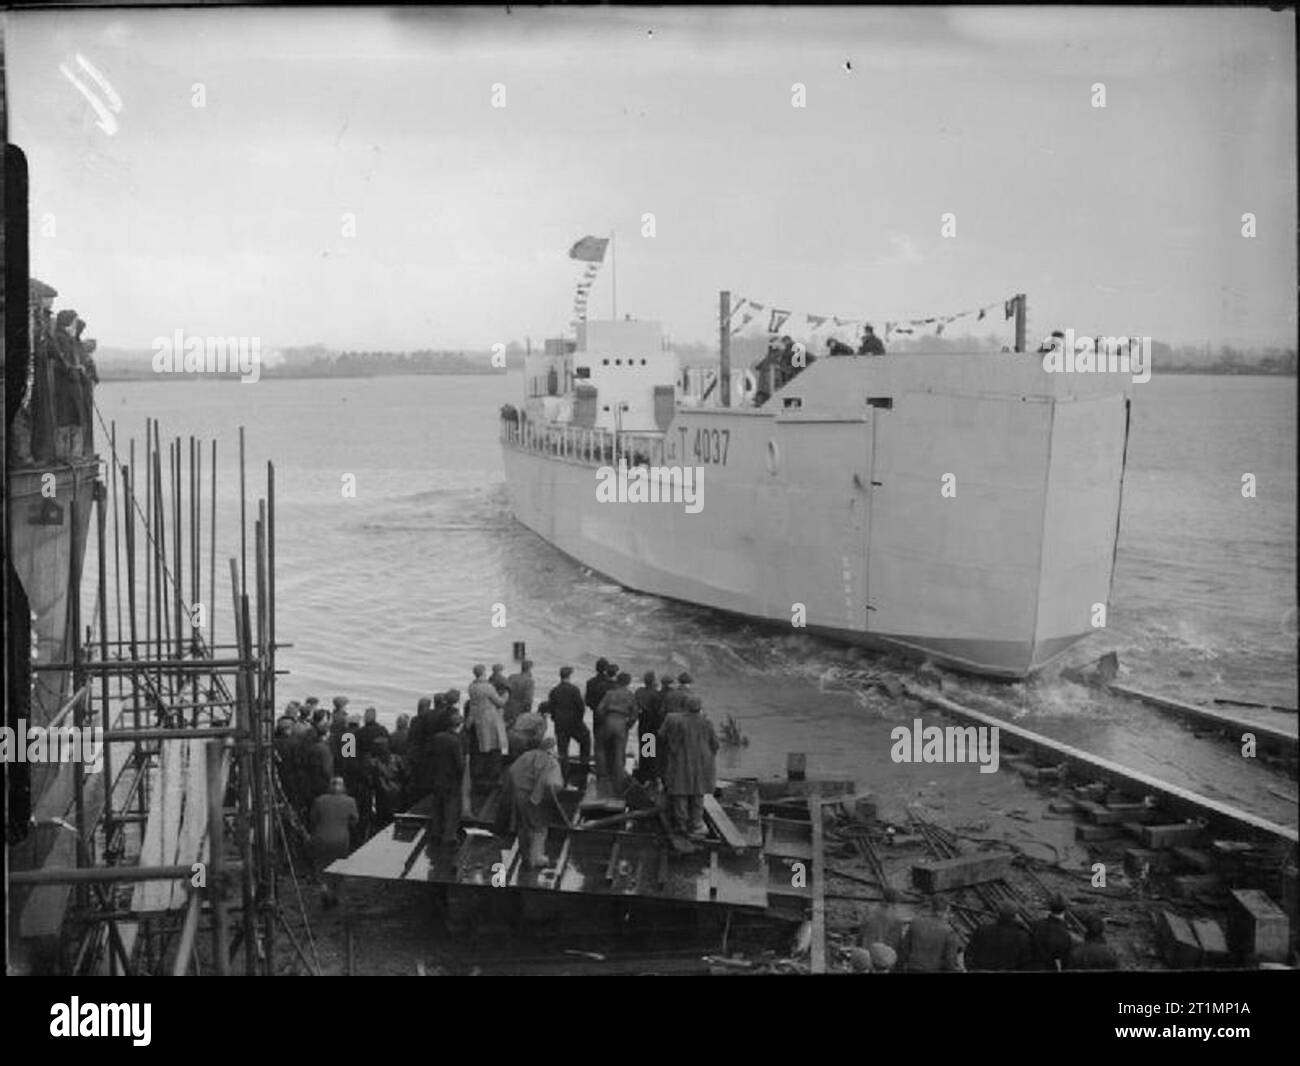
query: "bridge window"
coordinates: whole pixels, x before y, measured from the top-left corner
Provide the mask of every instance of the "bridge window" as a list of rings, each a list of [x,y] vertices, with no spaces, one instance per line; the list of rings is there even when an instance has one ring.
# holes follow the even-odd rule
[[[602,365],[607,366],[611,363],[610,362],[608,358],[604,358],[603,360],[602,358]]]
[[[577,379],[589,379],[591,374],[591,368],[587,366],[576,367],[574,374]]]

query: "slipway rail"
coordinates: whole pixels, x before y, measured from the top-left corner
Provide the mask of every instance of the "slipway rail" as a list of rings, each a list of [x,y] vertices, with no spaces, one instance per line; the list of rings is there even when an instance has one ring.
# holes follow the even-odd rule
[[[1300,750],[1300,737],[1295,730],[1284,730],[1240,716],[1172,699],[1129,686],[1112,683],[1105,688],[1116,695],[1135,700],[1158,709],[1192,721],[1201,726],[1210,728],[1236,738],[1248,732],[1254,736],[1261,750],[1295,758]]]
[[[902,687],[907,696],[963,720],[981,726],[998,727],[1002,745],[1025,752],[1047,764],[1063,765],[1137,796],[1151,795],[1159,799],[1161,806],[1172,814],[1185,818],[1204,818],[1211,828],[1254,839],[1296,845],[1300,838],[1296,830],[1155,778],[965,706],[921,686],[905,682]]]

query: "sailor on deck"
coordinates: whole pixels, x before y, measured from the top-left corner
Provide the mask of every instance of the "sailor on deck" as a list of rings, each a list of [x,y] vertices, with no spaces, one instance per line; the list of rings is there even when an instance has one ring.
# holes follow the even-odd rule
[[[693,694],[686,694],[684,710],[667,714],[660,732],[661,755],[664,760],[664,787],[670,799],[672,814],[680,832],[701,837],[706,832],[703,817],[703,797],[715,788],[715,757],[719,744],[711,723],[701,714],[701,700]]]
[[[868,322],[864,327],[864,331],[858,353],[860,355],[886,355],[884,346],[880,339],[875,333],[872,325]]]
[[[571,741],[577,740],[579,744],[584,784],[587,765],[591,755],[591,734],[584,720],[584,700],[581,692],[570,680],[574,669],[566,665],[559,670],[560,682],[550,692],[548,697],[560,762],[567,772]]]
[[[507,701],[485,677],[486,667],[480,664],[473,667],[474,681],[469,685],[467,727],[472,730],[477,742],[472,749],[471,771],[474,782],[485,785],[495,785],[499,779],[503,756],[508,753],[508,737],[501,711]]]
[[[516,759],[508,771],[513,803],[513,819],[521,851],[527,847],[524,865],[536,869],[546,865],[545,841],[548,826],[559,819],[559,808],[555,793],[563,784],[560,766],[555,754],[555,741],[548,737],[538,747],[525,752]]]

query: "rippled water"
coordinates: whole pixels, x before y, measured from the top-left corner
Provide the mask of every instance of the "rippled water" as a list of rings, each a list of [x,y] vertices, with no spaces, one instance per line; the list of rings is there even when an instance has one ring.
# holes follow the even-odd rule
[[[424,693],[465,683],[473,662],[509,662],[512,641],[524,640],[545,685],[565,661],[585,675],[596,656],[606,655],[632,671],[690,668],[712,717],[734,714],[751,745],[723,754],[724,769],[763,773],[784,770],[786,751],[806,751],[811,770],[870,777],[897,771],[880,767],[893,713],[888,705],[833,682],[838,673],[880,664],[868,653],[621,590],[550,547],[511,518],[496,437],[498,406],[521,395],[520,376],[434,377],[309,381],[121,383],[101,386],[97,401],[120,435],[142,438],[145,417],[160,418],[163,433],[219,438],[217,641],[229,638],[229,579],[224,558],[238,551],[237,426],[246,426],[249,497],[265,493],[265,459],[277,465],[278,639],[294,645],[280,653],[279,699],[344,693],[390,720]],[[1294,378],[1156,377],[1137,388],[1109,628],[1073,650],[1068,661],[1082,662],[1118,648],[1128,683],[1196,701],[1222,697],[1296,706],[1296,390]],[[1022,723],[1205,793],[1221,794],[1293,823],[1294,815],[1226,745],[1201,741],[1147,709],[1097,703],[1091,692],[1049,679],[1024,687],[954,678],[958,692],[992,695],[1016,707]],[[493,604],[505,605],[507,629],[491,627]],[[1256,498],[1242,497],[1242,474],[1256,475]],[[355,479],[355,497],[343,494],[349,474]]]

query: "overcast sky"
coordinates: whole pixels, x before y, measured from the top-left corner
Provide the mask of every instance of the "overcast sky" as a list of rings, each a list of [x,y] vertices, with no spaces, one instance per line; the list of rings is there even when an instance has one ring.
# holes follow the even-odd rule
[[[804,311],[881,320],[951,313],[1027,291],[1033,335],[1058,327],[1240,345],[1292,344],[1297,330],[1294,14],[1254,9],[650,9],[518,11],[212,10],[9,13],[4,17],[10,138],[29,154],[33,270],[77,307],[102,345],[147,348],[158,334],[259,336],[272,347],[321,341],[340,348],[469,347],[558,333],[569,320],[578,266],[566,254],[579,236],[617,231],[618,311],[661,320],[678,340],[714,339],[718,289]],[[592,317],[610,308],[608,262],[591,295]],[[121,102],[116,113],[77,55],[99,72]],[[956,237],[941,237],[943,213],[956,214]],[[806,85],[806,108],[792,107],[793,83]],[[1241,236],[1245,212],[1257,216],[1255,239]],[[493,84],[505,84],[506,107],[492,108]],[[68,73],[109,112],[106,124]],[[654,213],[656,236],[641,236],[643,214]],[[1096,82],[1105,84],[1106,108],[1092,107]]]

